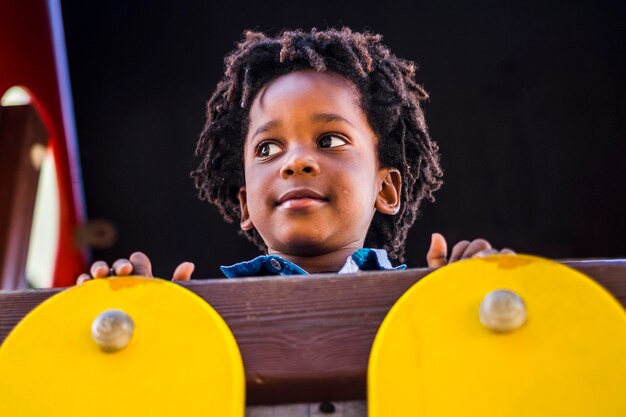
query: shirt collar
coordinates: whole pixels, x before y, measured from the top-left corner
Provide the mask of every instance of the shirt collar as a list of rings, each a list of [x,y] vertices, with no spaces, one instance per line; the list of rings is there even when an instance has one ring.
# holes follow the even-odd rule
[[[278,276],[301,275],[309,275],[309,273],[294,263],[276,255],[262,255],[251,260],[242,262],[229,266],[222,266],[220,270],[229,278],[280,275]],[[348,258],[343,266],[338,273],[342,274],[368,270],[401,270],[406,269],[406,265],[400,265],[394,268],[390,262],[386,251],[382,249],[378,249],[362,248],[357,250]]]

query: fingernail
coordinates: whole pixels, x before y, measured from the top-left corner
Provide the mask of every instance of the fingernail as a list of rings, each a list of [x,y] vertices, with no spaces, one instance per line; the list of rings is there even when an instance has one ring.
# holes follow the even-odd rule
[[[76,286],[77,285],[81,285],[85,282],[91,280],[92,278],[88,276],[80,276],[77,280]]]

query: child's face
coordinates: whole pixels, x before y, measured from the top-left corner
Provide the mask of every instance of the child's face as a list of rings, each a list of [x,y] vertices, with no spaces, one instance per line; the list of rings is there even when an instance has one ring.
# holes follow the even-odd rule
[[[269,253],[280,253],[298,256],[318,256],[341,249],[362,247],[369,226],[376,209],[388,214],[395,214],[399,207],[400,176],[397,170],[379,166],[376,149],[376,137],[359,104],[357,90],[348,80],[334,73],[319,73],[312,70],[288,73],[267,83],[256,96],[250,110],[248,131],[244,144],[245,185],[239,192],[242,214],[241,226],[245,231],[255,227],[268,247]]]

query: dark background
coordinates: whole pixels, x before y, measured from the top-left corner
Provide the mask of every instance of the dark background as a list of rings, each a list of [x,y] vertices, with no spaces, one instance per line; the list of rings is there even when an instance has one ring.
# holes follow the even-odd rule
[[[111,249],[94,251],[94,257],[109,260],[143,249],[152,259],[156,274],[167,278],[179,262],[187,260],[196,263],[196,278],[220,276],[218,267],[258,255],[257,250],[237,234],[238,226],[225,224],[213,207],[198,200],[189,176],[197,137],[203,125],[205,104],[223,71],[223,58],[247,28],[273,32],[284,28],[341,27],[379,32],[396,55],[419,63],[418,79],[432,96],[425,108],[431,134],[440,146],[446,177],[435,204],[425,204],[421,216],[410,235],[407,250],[408,266],[423,266],[431,232],[440,231],[452,242],[484,236],[497,247],[508,246],[518,251],[556,258],[626,256],[624,240],[626,109],[626,2],[618,0],[566,1],[528,3],[516,1],[347,2],[333,1],[190,1],[122,1],[94,2],[62,1],[88,216],[113,220],[119,230],[118,243]]]

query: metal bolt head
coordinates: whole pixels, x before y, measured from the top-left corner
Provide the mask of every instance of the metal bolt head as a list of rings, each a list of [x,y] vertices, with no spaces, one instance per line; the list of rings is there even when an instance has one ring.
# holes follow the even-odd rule
[[[131,317],[123,311],[116,309],[109,309],[99,314],[93,321],[91,329],[92,337],[104,352],[113,352],[118,351],[126,347],[132,338],[134,331],[134,323]]]
[[[525,323],[527,316],[526,308],[524,302],[515,292],[508,290],[496,290],[487,294],[482,300],[479,311],[479,319],[484,326],[496,332],[508,332],[516,329],[520,327]]]

